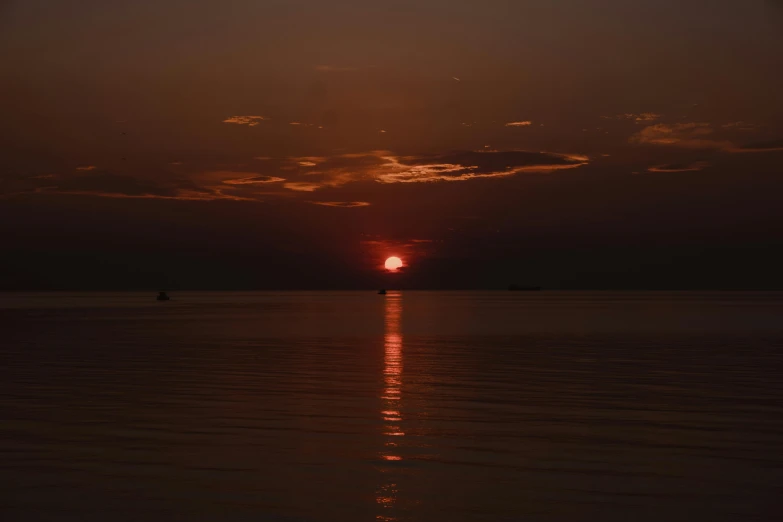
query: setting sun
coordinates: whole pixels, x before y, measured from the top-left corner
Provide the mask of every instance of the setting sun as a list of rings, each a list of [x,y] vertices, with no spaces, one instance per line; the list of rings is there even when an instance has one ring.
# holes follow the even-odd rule
[[[385,262],[385,268],[390,271],[396,271],[403,266],[402,260],[398,257],[389,257]]]

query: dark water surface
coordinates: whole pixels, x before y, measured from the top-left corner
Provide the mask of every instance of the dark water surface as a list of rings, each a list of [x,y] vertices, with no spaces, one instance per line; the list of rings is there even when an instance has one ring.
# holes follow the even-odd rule
[[[715,521],[778,520],[783,511],[783,293],[527,293],[495,292],[311,293],[181,293],[160,304],[149,294],[0,294],[0,521],[198,521],[279,520],[302,521]]]

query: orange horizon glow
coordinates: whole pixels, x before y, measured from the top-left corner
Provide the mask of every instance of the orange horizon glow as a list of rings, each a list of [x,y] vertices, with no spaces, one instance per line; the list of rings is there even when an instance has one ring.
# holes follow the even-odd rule
[[[399,257],[394,256],[387,258],[384,265],[386,270],[393,272],[396,272],[399,268],[403,267],[403,262]]]

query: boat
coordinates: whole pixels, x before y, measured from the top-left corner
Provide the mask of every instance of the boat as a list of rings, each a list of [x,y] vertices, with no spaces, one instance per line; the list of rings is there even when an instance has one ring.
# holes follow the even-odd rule
[[[156,299],[158,300],[156,301],[166,301],[170,300],[170,298],[167,294],[166,292],[162,291],[160,291]]]
[[[384,289],[382,289],[378,291],[378,294],[381,295],[386,295],[387,293],[388,292]]]

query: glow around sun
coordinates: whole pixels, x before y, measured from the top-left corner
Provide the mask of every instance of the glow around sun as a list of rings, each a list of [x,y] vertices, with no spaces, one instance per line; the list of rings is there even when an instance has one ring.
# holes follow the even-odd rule
[[[389,257],[385,262],[385,268],[388,270],[393,272],[396,271],[403,266],[402,260],[398,257]]]

